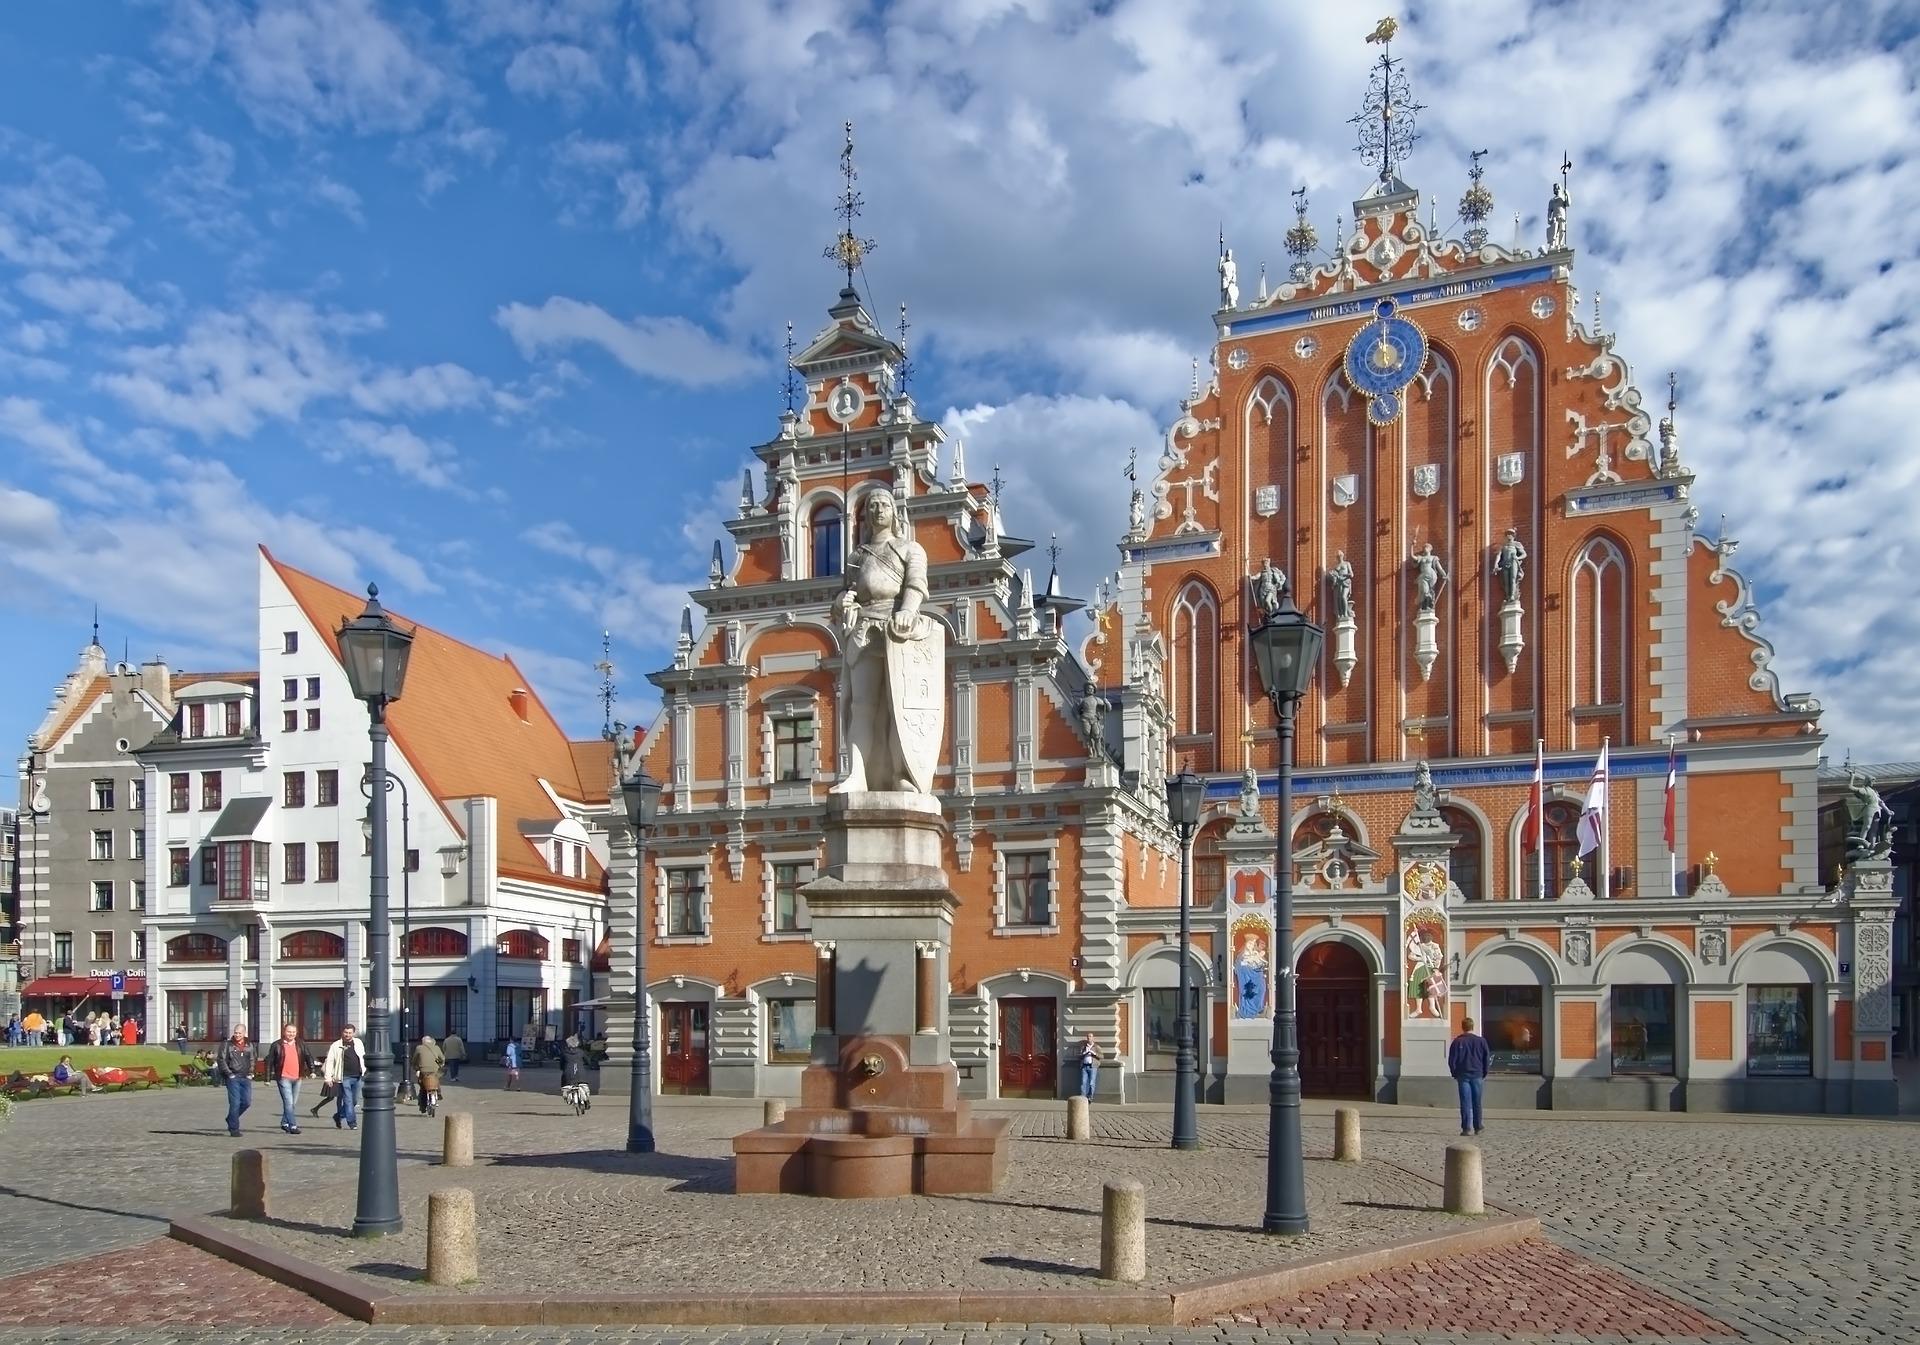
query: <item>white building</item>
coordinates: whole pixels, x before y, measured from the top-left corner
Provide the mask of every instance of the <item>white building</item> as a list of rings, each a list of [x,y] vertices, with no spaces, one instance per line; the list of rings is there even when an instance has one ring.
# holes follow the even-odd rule
[[[370,972],[366,771],[370,753],[367,710],[352,694],[334,639],[339,626],[364,608],[364,599],[286,566],[262,548],[259,581],[259,675],[256,683],[201,682],[181,691],[172,725],[139,754],[146,773],[148,893],[146,965],[154,1032],[218,1040],[240,1015],[259,1039],[294,1021],[308,1039],[326,1039],[348,1022],[364,1025]],[[511,662],[419,626],[404,696],[388,710],[394,1002],[398,1004],[408,948],[414,1032],[458,1031],[477,1047],[519,1032],[531,1020],[570,1023],[572,1004],[589,996],[589,961],[604,939],[604,837],[588,821],[607,805],[613,767],[608,743],[569,741]]]

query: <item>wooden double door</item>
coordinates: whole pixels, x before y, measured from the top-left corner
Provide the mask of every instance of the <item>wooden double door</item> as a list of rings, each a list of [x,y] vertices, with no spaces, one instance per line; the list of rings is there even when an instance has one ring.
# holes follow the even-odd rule
[[[658,1040],[660,1059],[660,1090],[663,1094],[706,1095],[709,1091],[709,1004],[701,1002],[665,1002],[660,1005],[660,1030]]]
[[[1057,1097],[1059,1061],[1057,1027],[1058,1001],[1052,998],[1001,998],[999,1002],[999,1092],[1001,1097],[1052,1098]]]
[[[1322,1098],[1366,1098],[1372,1096],[1374,1036],[1370,1014],[1371,980],[1361,953],[1346,944],[1328,941],[1313,945],[1300,957],[1296,987],[1301,1082],[1304,1096]]]

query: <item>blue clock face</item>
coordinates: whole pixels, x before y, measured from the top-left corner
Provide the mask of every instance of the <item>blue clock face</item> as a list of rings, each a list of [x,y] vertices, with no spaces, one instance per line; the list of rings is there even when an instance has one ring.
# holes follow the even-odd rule
[[[1385,425],[1398,418],[1402,408],[1402,393],[1423,368],[1427,352],[1426,336],[1413,322],[1397,315],[1395,301],[1385,298],[1375,306],[1375,318],[1356,333],[1346,349],[1343,366],[1351,385],[1369,398],[1368,418],[1376,425]]]

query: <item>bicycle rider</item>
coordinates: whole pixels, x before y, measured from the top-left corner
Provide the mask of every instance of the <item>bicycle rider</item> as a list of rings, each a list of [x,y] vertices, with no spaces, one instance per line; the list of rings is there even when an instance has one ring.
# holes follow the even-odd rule
[[[438,1094],[440,1076],[445,1066],[444,1054],[431,1036],[423,1034],[412,1055],[411,1065],[418,1083],[418,1104],[421,1115],[431,1115],[431,1106]]]

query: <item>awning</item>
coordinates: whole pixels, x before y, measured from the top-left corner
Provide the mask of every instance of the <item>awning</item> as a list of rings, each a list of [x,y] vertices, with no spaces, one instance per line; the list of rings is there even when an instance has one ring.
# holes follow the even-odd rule
[[[27,983],[20,992],[23,998],[84,997],[88,996],[109,997],[111,993],[110,981],[106,976],[86,977],[67,975],[43,976]],[[146,992],[146,977],[128,976],[125,983],[125,996],[130,997],[143,997]]]
[[[231,841],[251,839],[256,829],[265,816],[271,804],[271,799],[265,796],[248,796],[234,799],[225,806],[205,838],[208,842]]]

